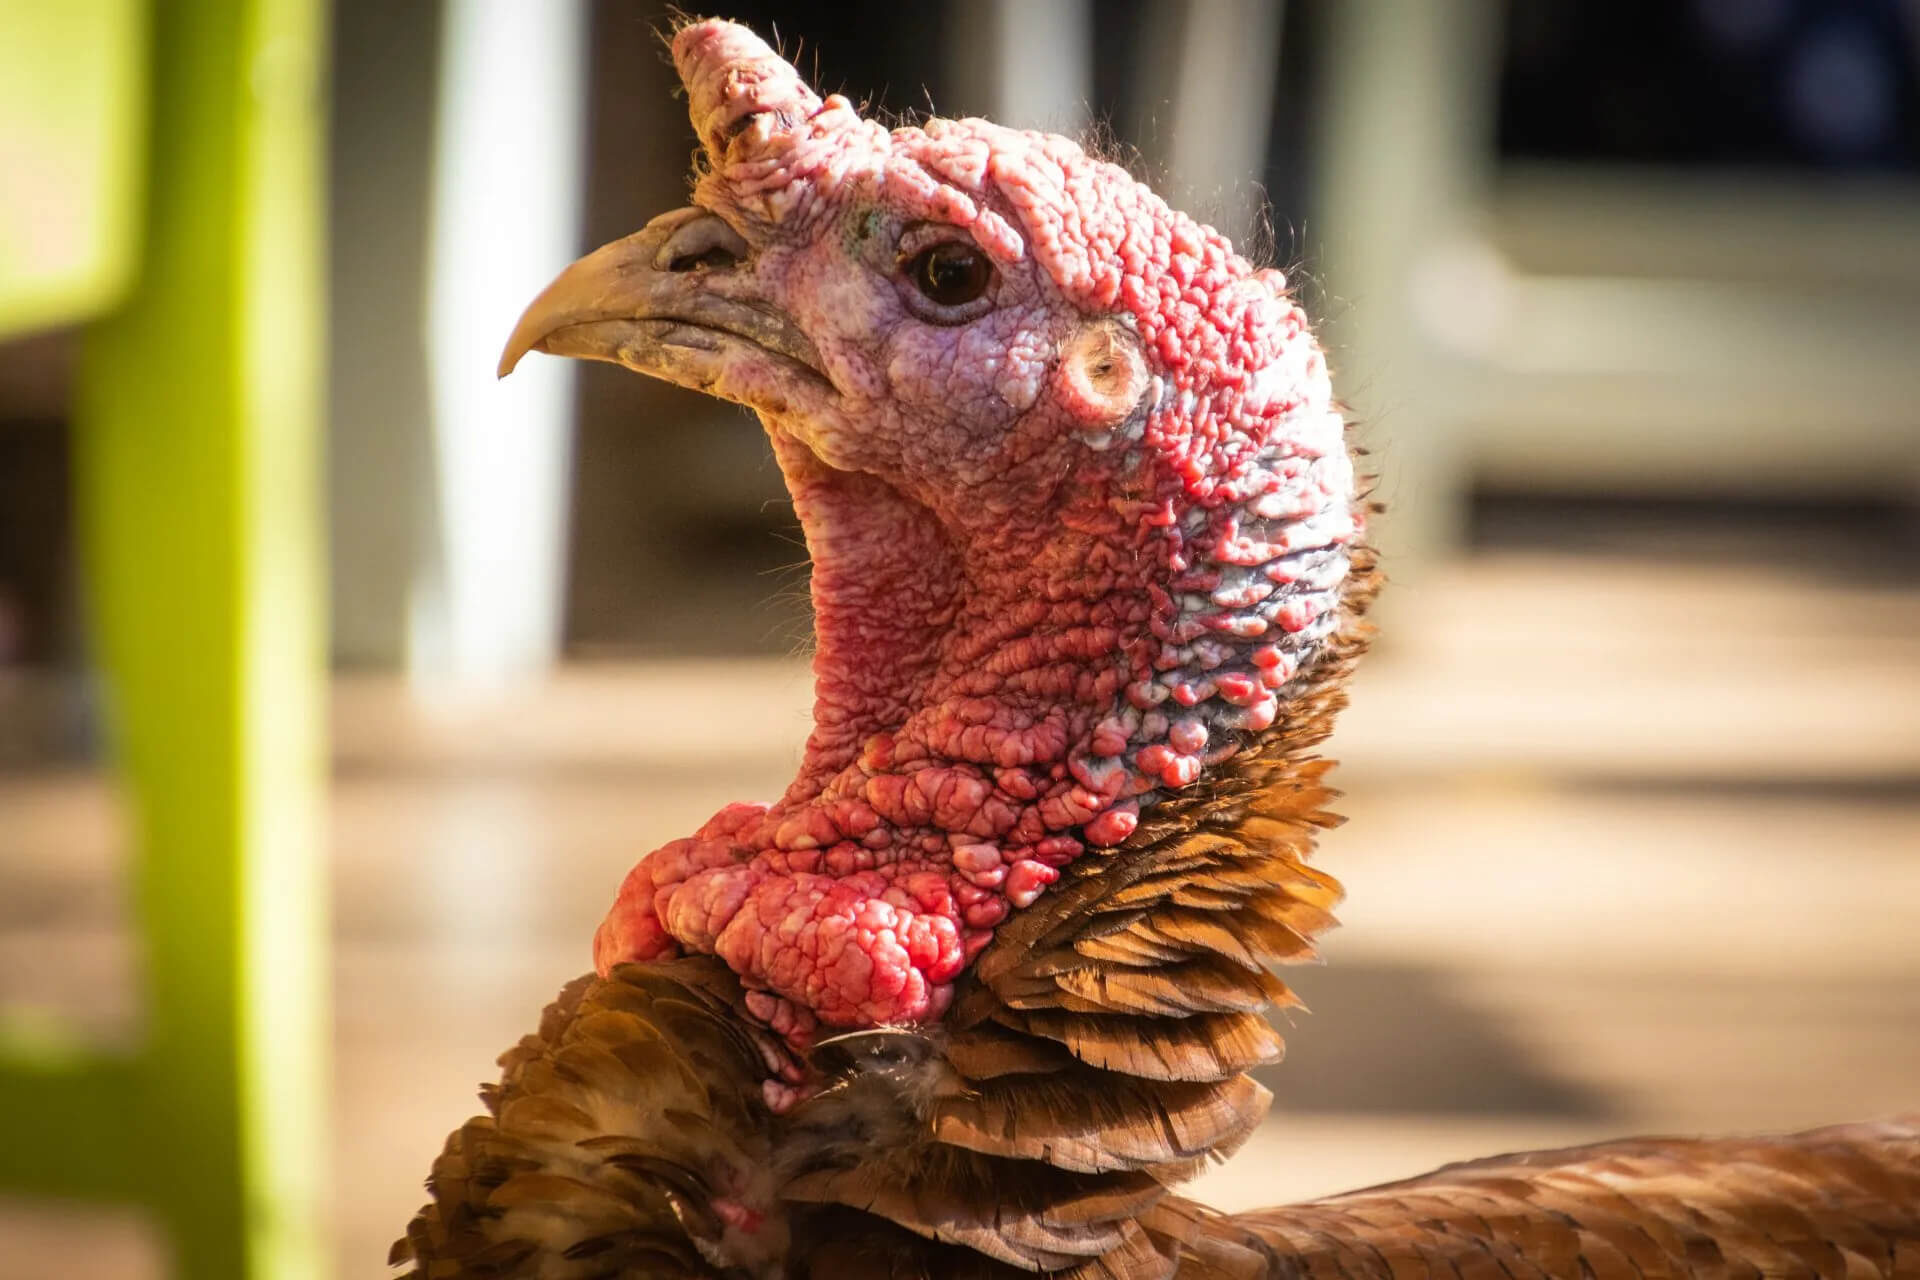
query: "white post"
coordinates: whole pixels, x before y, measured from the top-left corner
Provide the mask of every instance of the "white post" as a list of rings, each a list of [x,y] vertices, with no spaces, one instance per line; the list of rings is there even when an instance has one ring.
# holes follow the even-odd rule
[[[1248,247],[1265,199],[1259,183],[1264,170],[1280,54],[1282,0],[1187,0],[1180,18],[1177,62],[1168,109],[1171,121],[1165,156],[1173,202],[1204,217],[1242,248]]]
[[[410,600],[410,669],[417,683],[464,688],[498,686],[542,672],[556,657],[560,638],[573,389],[570,367],[560,360],[529,360],[505,383],[493,377],[497,355],[520,310],[580,249],[587,5],[584,0],[447,0],[444,10],[437,138],[432,196],[427,314],[437,547]]]
[[[1092,93],[1092,0],[986,0],[982,3],[952,5],[953,18],[964,28],[955,45],[956,73],[964,111],[978,113],[1008,127],[1041,129],[1071,135],[1087,124]],[[953,104],[935,103],[942,114],[954,114]]]
[[[1418,565],[1459,547],[1468,508],[1458,415],[1475,377],[1474,365],[1428,341],[1418,315],[1454,276],[1476,280],[1486,275],[1486,257],[1456,251],[1473,243],[1494,161],[1493,87],[1497,82],[1500,10],[1491,0],[1377,0],[1329,7],[1317,209],[1310,259],[1324,275],[1328,296],[1340,300],[1326,327],[1337,386],[1357,414],[1384,480],[1377,493],[1388,509],[1374,536],[1390,576],[1416,582]]]

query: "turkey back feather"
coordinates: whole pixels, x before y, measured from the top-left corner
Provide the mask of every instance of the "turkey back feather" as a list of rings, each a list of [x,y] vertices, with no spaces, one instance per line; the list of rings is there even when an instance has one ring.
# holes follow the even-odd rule
[[[1770,1139],[1642,1139],[1487,1159],[1449,1166],[1423,1177],[1299,1205],[1238,1216],[1233,1223],[1267,1245],[1277,1261],[1267,1275],[1326,1277],[1500,1277],[1518,1280],[1763,1276],[1827,1280],[1913,1280],[1920,1275],[1920,1116],[1880,1124],[1839,1126]]]

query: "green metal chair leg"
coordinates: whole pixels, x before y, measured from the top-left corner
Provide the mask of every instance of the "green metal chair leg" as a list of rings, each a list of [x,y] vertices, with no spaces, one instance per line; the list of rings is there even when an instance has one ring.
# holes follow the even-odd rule
[[[321,0],[170,0],[154,5],[149,190],[139,278],[127,303],[89,332],[79,380],[77,459],[88,593],[109,691],[113,735],[139,837],[136,895],[148,976],[146,1045],[134,1060],[24,1063],[0,1070],[0,1182],[27,1191],[142,1201],[158,1213],[180,1277],[318,1278],[327,1268],[318,1208],[325,1163],[324,873],[318,843],[321,791],[317,360],[319,332]]]

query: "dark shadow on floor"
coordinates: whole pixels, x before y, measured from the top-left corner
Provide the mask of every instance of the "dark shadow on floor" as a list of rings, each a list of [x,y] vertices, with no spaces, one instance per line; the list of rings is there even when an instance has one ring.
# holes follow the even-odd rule
[[[1385,966],[1345,963],[1322,968],[1287,969],[1281,975],[1312,1010],[1273,1015],[1288,1043],[1285,1061],[1255,1073],[1286,1110],[1450,1114],[1524,1114],[1600,1120],[1620,1114],[1611,1100],[1583,1084],[1560,1077],[1511,1036],[1497,1016],[1465,1002],[1449,989],[1445,972],[1410,966]]]

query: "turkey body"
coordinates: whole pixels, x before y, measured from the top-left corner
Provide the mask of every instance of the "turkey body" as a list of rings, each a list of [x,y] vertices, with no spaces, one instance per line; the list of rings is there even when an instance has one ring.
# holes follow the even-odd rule
[[[577,979],[546,1012],[540,1031],[503,1056],[503,1081],[484,1094],[490,1111],[454,1132],[431,1175],[433,1199],[393,1251],[420,1278],[538,1277],[547,1280],[739,1277],[1017,1278],[1034,1270],[979,1248],[984,1232],[1005,1236],[987,1249],[1053,1261],[1095,1245],[1114,1246],[1050,1272],[1085,1277],[1179,1276],[1188,1280],[1390,1280],[1770,1277],[1839,1280],[1920,1277],[1920,1116],[1760,1139],[1640,1139],[1477,1160],[1408,1180],[1297,1205],[1223,1216],[1171,1197],[1067,1185],[1054,1170],[1023,1161],[963,1168],[930,1146],[915,1081],[930,1059],[905,1052],[842,1062],[836,1089],[776,1121],[759,1100],[767,1065],[733,1009],[738,987],[723,967],[688,961]],[[822,1187],[849,1180],[864,1190],[838,1205],[820,1202]]]

